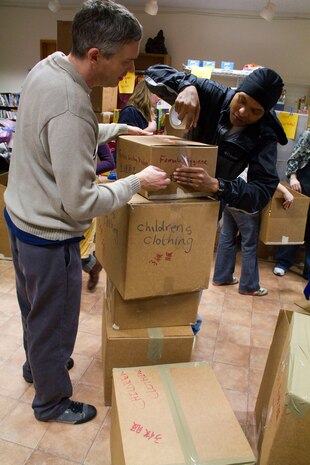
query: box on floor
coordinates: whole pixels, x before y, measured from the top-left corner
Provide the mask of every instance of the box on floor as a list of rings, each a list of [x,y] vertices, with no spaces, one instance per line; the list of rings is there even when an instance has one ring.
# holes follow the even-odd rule
[[[255,458],[246,438],[219,384],[211,367],[206,363],[193,362],[193,363],[118,369],[113,369],[113,391],[111,433],[111,449],[112,465],[162,465],[215,464],[228,465],[255,464]]]
[[[278,319],[257,400],[255,411],[258,440],[259,465],[310,465],[310,444],[309,440],[310,422],[310,315],[281,309]]]
[[[304,236],[307,219],[307,215],[310,198],[296,191],[291,189],[288,185],[284,184],[287,188],[294,196],[294,201],[290,208],[286,209],[283,208],[283,198],[282,194],[276,191],[273,197],[261,213],[260,228],[259,239],[265,244],[270,245],[303,244],[304,240]]]
[[[98,218],[96,229],[96,256],[124,300],[134,299],[164,295],[184,293],[200,290],[208,287],[213,256],[219,205],[218,201],[207,199],[195,199],[179,201],[151,201],[137,194],[123,207],[107,215]]]
[[[197,315],[200,298],[200,291],[188,293],[177,294],[139,299],[124,300],[119,293],[109,278],[107,276],[106,285],[106,297],[107,307],[111,315],[112,326],[118,329],[134,329],[167,326],[182,326],[195,323]]]
[[[202,167],[207,170],[211,177],[215,175],[217,156],[217,147],[183,139],[173,136],[156,135],[154,136],[119,136],[117,144],[117,172],[119,179],[138,172],[150,165],[153,165],[163,169],[172,179],[171,184],[165,189],[155,192],[140,191],[140,193],[147,198],[152,199],[176,199],[198,197],[205,197],[206,193],[196,192],[192,189],[180,185],[173,181],[172,176],[175,169],[183,164],[193,167]]]
[[[104,397],[105,405],[111,405],[112,383],[112,368],[118,368],[171,363],[186,362],[190,361],[193,347],[194,338],[191,326],[180,326],[136,329],[120,330],[113,329],[110,315],[106,308],[105,302],[102,323],[102,351],[104,383]]]
[[[4,192],[6,189],[8,178],[8,173],[2,173],[0,176],[0,254],[2,254],[6,257],[11,257],[10,245],[7,227],[6,222],[4,218],[3,213],[5,207],[4,198]]]

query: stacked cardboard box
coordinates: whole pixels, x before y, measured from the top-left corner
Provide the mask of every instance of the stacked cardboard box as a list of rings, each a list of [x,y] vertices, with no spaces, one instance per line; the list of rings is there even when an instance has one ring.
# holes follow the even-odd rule
[[[308,465],[310,461],[310,447],[309,440],[310,418],[310,314],[281,310],[278,319],[258,396],[255,410],[258,439],[259,465]]]
[[[111,426],[111,451],[112,465],[168,465],[173,464],[186,465],[190,464],[255,465],[255,458],[248,442],[211,368],[207,363],[190,363],[121,369],[113,369],[113,400]]]
[[[190,325],[196,321],[200,294],[200,290],[208,287],[214,247],[219,206],[219,202],[208,198],[195,198],[196,193],[178,188],[178,184],[171,182],[168,194],[163,190],[157,193],[157,199],[153,199],[146,193],[135,195],[128,204],[114,212],[98,219],[96,233],[96,255],[107,273],[107,289],[105,303],[105,317],[103,323],[103,352],[105,403],[110,406],[112,385],[112,368],[184,362],[190,361],[194,337]],[[170,139],[164,136],[149,137],[132,137],[122,136],[118,148],[118,174],[125,175],[138,171],[151,164],[161,167],[170,175],[180,163],[180,157],[185,157],[188,163],[196,166],[200,164],[214,175],[216,160],[216,148],[175,138]]]

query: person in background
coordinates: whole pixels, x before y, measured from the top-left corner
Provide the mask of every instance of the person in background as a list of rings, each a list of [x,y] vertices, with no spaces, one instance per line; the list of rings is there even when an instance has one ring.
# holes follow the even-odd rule
[[[287,163],[287,169],[286,174],[289,179],[291,189],[310,197],[310,128],[306,129],[298,139],[294,147],[291,155]],[[283,246],[279,246],[275,255],[275,266],[273,270],[274,274],[278,276],[283,276],[293,264],[300,245],[287,245]],[[304,238],[305,244],[305,255],[303,272],[303,276],[306,280],[310,280],[310,209],[308,209],[307,219]]]
[[[72,400],[72,385],[68,371],[77,333],[80,309],[82,272],[79,243],[94,217],[106,214],[124,205],[141,189],[156,190],[164,188],[171,182],[166,173],[157,167],[149,166],[140,172],[112,183],[96,183],[96,164],[97,148],[107,137],[105,125],[99,125],[89,97],[92,88],[98,86],[115,87],[128,71],[134,71],[134,61],[138,56],[142,30],[140,23],[124,6],[106,0],[87,0],[74,18],[72,25],[72,49],[68,56],[60,52],[55,52],[32,68],[23,85],[17,119],[16,130],[7,188],[4,195],[5,205],[5,216],[9,231],[12,255],[16,277],[16,291],[22,317],[23,337],[26,359],[23,368],[24,379],[34,384],[35,393],[32,405],[35,417],[39,421],[78,424],[86,422],[95,417],[97,412],[95,406]],[[146,134],[140,128],[139,134]]]
[[[92,251],[94,243],[96,230],[96,219],[93,220],[89,228],[84,232],[84,239],[80,243],[80,248],[82,264],[82,268],[84,272],[88,273],[89,277],[88,276],[87,289],[90,291],[94,291],[98,283],[100,273],[102,269],[102,266]],[[100,161],[97,162],[96,171],[96,176],[115,169],[115,163],[113,155],[107,143],[99,145],[97,155]]]
[[[247,76],[235,90],[208,79],[198,78],[191,74],[186,74],[164,65],[156,65],[145,70],[145,78],[149,89],[170,104],[174,103],[180,119],[186,121],[186,128],[190,131],[186,137],[204,143],[218,146],[218,157],[215,177],[210,176],[204,168],[183,166],[175,169],[174,180],[181,185],[190,186],[197,191],[213,194],[225,204],[252,214],[264,208],[272,196],[279,182],[276,166],[277,158],[277,142],[283,145],[288,142],[285,133],[273,110],[282,92],[283,82],[281,78],[275,71],[268,68],[258,68]],[[248,166],[247,182],[238,176]]]
[[[239,293],[244,295],[257,296],[264,296],[268,294],[268,290],[260,286],[259,277],[259,272],[257,256],[257,248],[259,233],[260,212],[248,213],[242,210],[226,206],[223,213],[223,223],[220,234],[214,270],[213,285],[218,286],[239,284]],[[237,243],[238,233],[241,237],[241,269],[240,282],[234,275],[237,253]],[[285,209],[289,208],[294,199],[293,195],[284,186],[279,183],[277,188],[282,194],[284,198],[283,205]],[[246,170],[240,175],[246,181]]]
[[[152,133],[156,131],[156,116],[155,112],[156,106],[160,99],[156,94],[152,94],[147,87],[144,78],[137,85],[126,106],[121,110],[118,123],[125,123],[129,125],[138,127]]]

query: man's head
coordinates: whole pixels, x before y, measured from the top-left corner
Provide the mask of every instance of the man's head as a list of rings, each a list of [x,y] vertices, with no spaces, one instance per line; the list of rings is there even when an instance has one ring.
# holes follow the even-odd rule
[[[132,13],[131,13],[123,6],[108,0],[87,0],[83,5],[81,10],[75,16],[72,25],[72,49],[70,55],[79,60],[88,59],[90,64],[90,71],[92,75],[91,84],[93,85],[116,86],[121,78],[129,71],[134,71],[134,59],[138,57],[140,41],[142,36],[142,26]]]
[[[246,77],[239,86],[230,104],[230,120],[233,126],[241,127],[253,124],[263,117],[263,115],[275,106],[282,92],[283,86],[283,82],[280,76],[274,71],[268,68],[259,68]]]

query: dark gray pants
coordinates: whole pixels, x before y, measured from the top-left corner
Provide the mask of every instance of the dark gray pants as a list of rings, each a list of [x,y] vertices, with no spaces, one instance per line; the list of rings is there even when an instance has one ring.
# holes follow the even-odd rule
[[[77,333],[80,308],[82,273],[79,243],[47,246],[36,246],[24,243],[10,233],[12,254],[16,275],[16,285],[17,295],[22,317],[24,345],[26,356],[26,361],[23,368],[25,374],[32,373],[35,390],[35,396],[32,405],[36,418],[45,420],[56,418],[67,408],[72,391],[72,384],[66,367],[66,363],[73,351]]]

